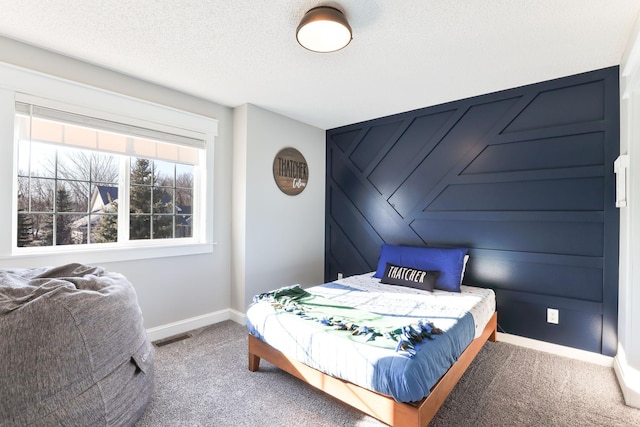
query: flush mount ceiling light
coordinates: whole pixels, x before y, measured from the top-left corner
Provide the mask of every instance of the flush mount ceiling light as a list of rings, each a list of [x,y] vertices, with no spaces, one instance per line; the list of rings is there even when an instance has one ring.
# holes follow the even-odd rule
[[[298,43],[305,48],[312,51],[322,53],[333,52],[341,49],[348,45],[352,38],[352,34],[351,29],[343,13],[339,10],[335,8],[327,6],[321,6],[310,9],[304,16],[297,29],[296,35]]]

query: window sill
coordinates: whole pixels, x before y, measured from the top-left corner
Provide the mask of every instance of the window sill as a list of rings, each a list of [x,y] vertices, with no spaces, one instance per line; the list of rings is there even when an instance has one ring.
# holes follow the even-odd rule
[[[18,267],[24,264],[42,266],[59,265],[74,262],[86,264],[97,264],[126,261],[193,255],[212,253],[216,243],[190,243],[188,244],[155,245],[143,244],[136,244],[128,246],[88,248],[77,249],[72,246],[55,248],[57,250],[33,251],[25,251],[15,250],[11,256],[4,256],[0,257],[4,264],[9,260]]]

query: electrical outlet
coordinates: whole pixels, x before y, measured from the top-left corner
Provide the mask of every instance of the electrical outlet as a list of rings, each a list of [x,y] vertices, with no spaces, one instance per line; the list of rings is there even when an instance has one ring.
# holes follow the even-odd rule
[[[557,324],[559,323],[559,309],[547,308],[547,321],[548,323]]]
[[[343,273],[339,272],[337,275],[337,279],[339,280],[343,279]]]

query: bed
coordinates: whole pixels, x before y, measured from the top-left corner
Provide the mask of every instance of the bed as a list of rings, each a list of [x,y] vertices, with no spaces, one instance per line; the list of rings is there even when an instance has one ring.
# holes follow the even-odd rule
[[[414,248],[383,245],[377,270],[302,290],[296,286],[285,287],[256,296],[247,313],[249,369],[257,372],[261,358],[340,400],[389,425],[406,426],[425,426],[435,414],[466,369],[488,339],[495,342],[497,323],[493,290],[461,284],[467,257],[466,250],[434,248]]]

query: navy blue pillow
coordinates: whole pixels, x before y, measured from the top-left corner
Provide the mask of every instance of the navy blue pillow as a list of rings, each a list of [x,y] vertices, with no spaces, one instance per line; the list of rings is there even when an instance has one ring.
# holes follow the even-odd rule
[[[432,291],[434,289],[435,281],[441,273],[438,271],[433,271],[416,269],[407,267],[399,266],[393,264],[387,263],[385,271],[380,281],[382,283],[409,287],[428,291]]]
[[[440,271],[440,275],[436,280],[434,288],[449,291],[460,292],[460,287],[464,265],[464,259],[468,252],[467,248],[453,248],[419,247],[402,246],[383,244],[382,246],[377,268],[374,278],[383,278],[387,263],[423,270]]]

